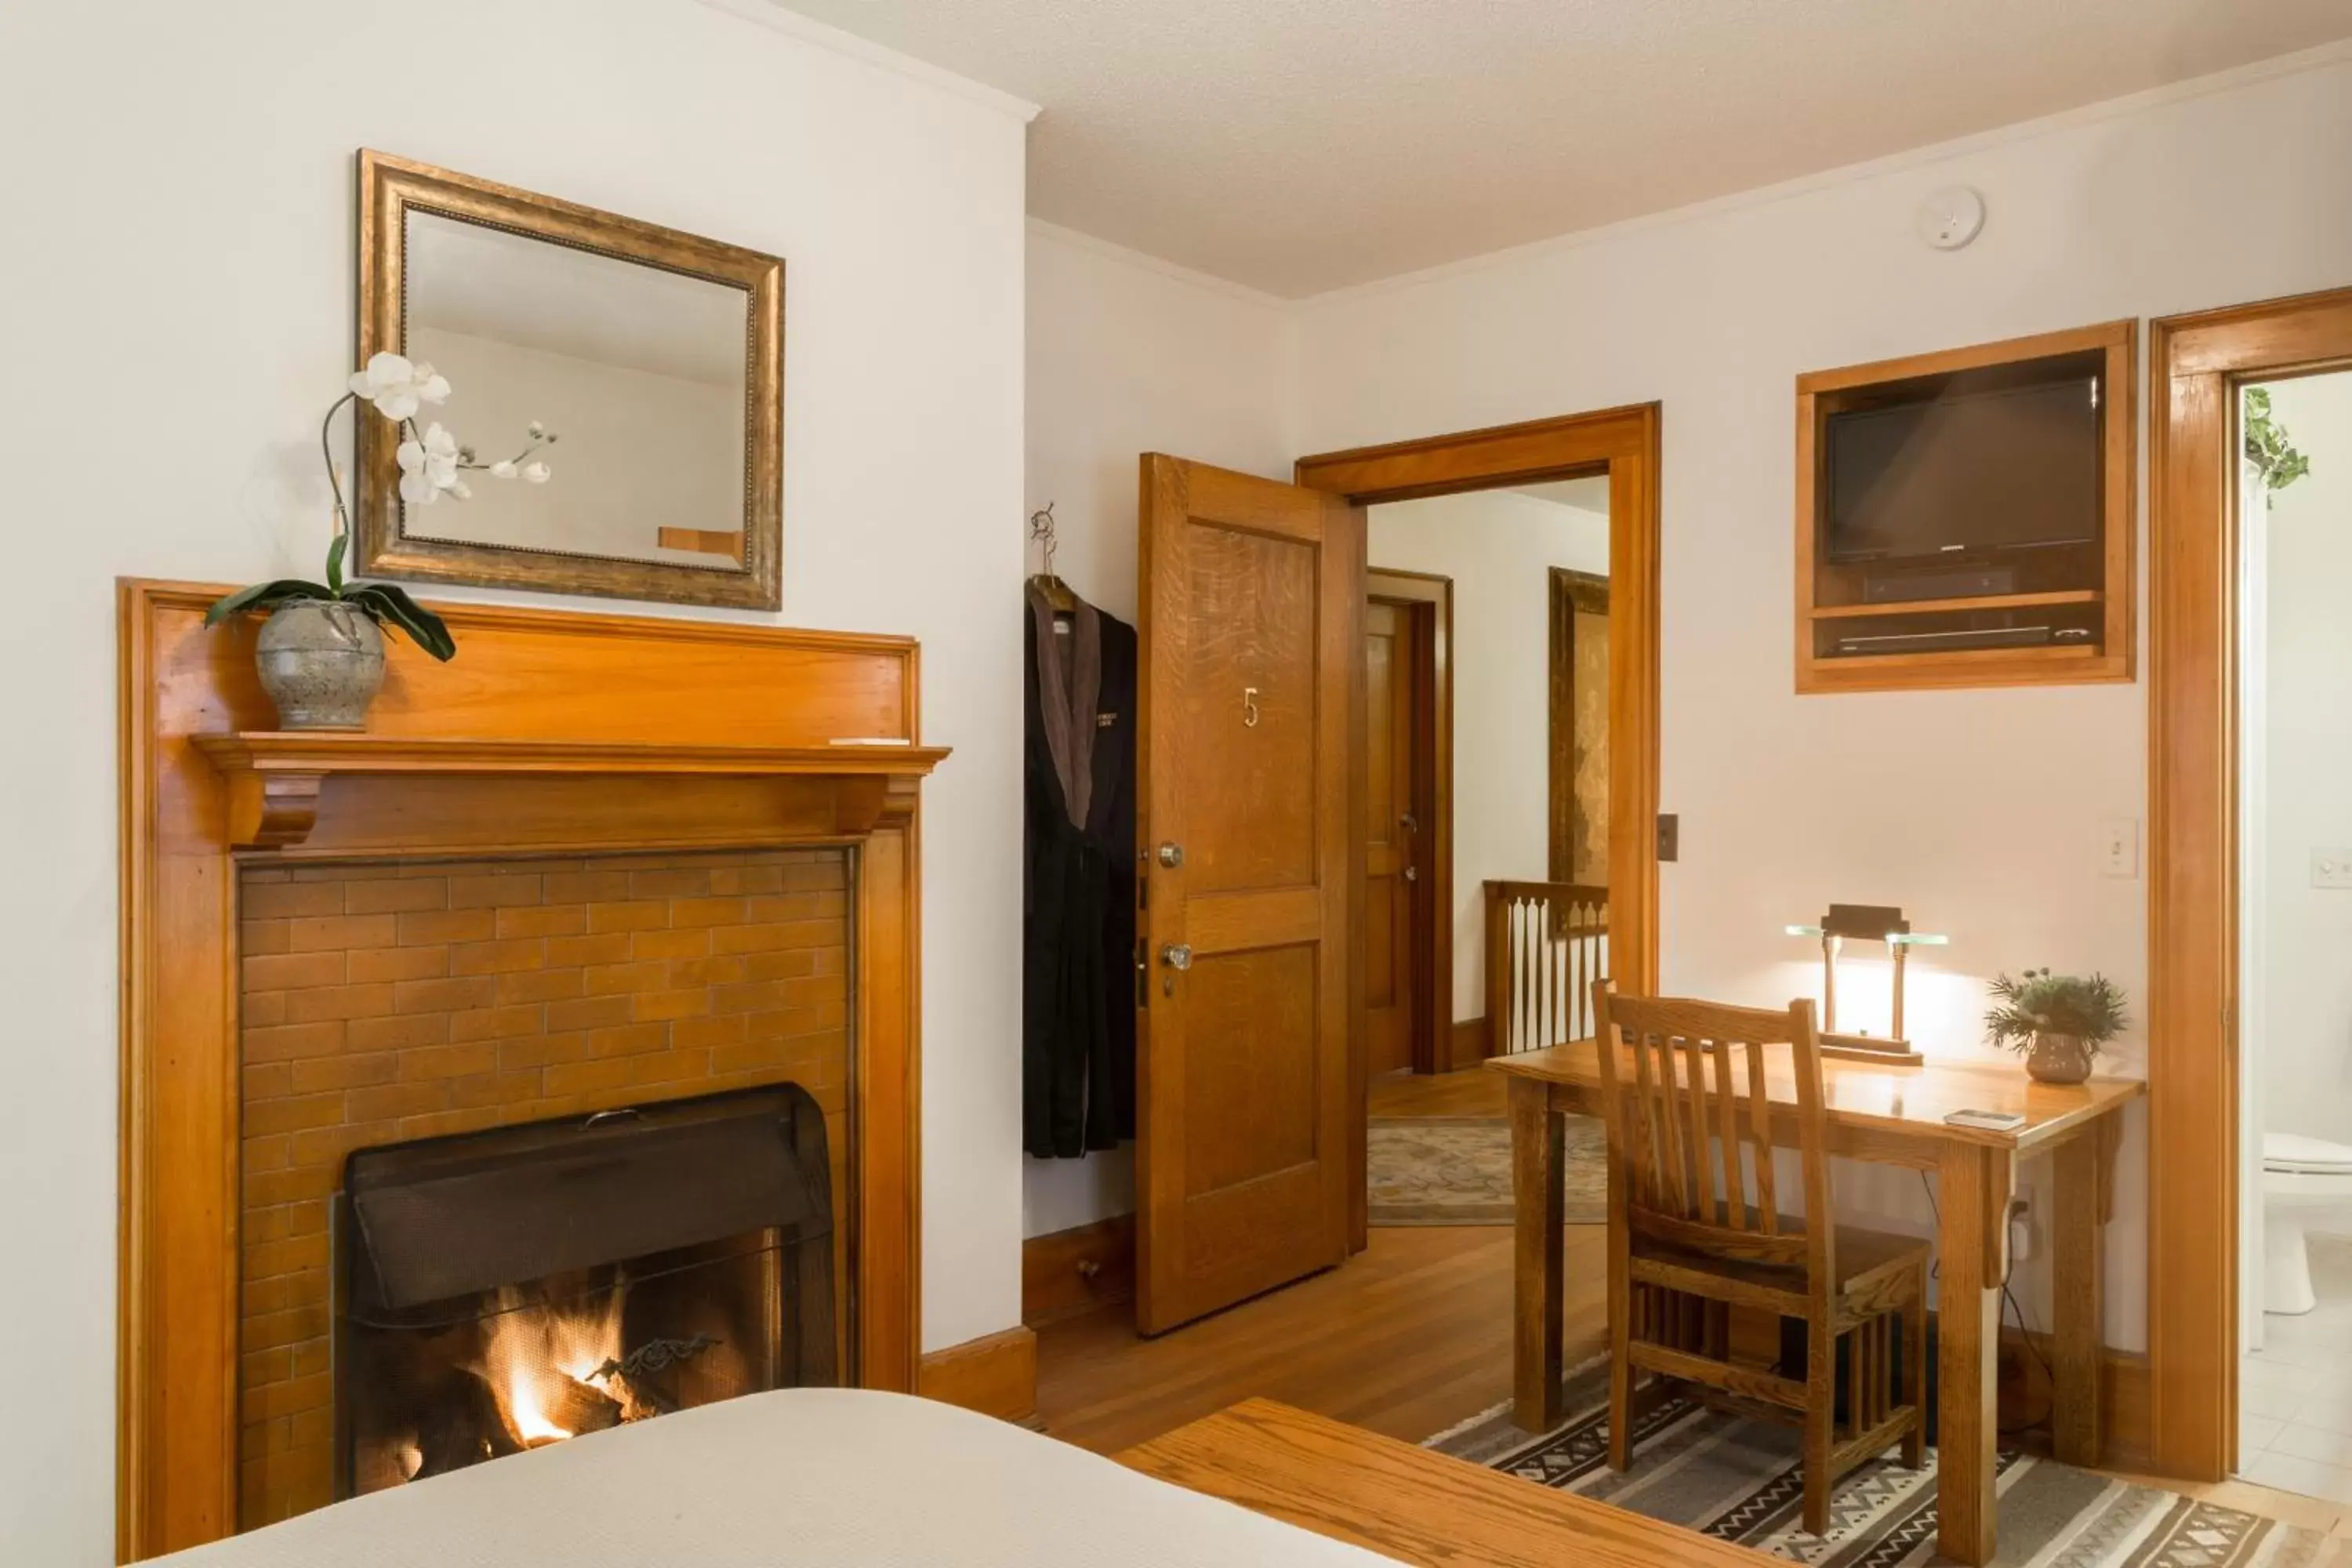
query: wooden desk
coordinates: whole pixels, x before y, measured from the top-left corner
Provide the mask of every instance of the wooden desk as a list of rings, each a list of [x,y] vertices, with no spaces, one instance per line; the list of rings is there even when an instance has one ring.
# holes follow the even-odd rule
[[[1118,1455],[1118,1462],[1149,1475],[1408,1563],[1437,1568],[1557,1568],[1570,1562],[1583,1568],[1766,1568],[1765,1555],[1263,1399],[1244,1402]]]
[[[2144,1081],[2100,1078],[2077,1088],[2038,1084],[2010,1066],[1930,1063],[1905,1068],[1835,1058],[1822,1062],[1832,1153],[1939,1173],[1939,1548],[1948,1558],[1985,1564],[1995,1553],[1996,1383],[2000,1282],[2007,1273],[2008,1212],[2020,1156],[2056,1152],[2054,1210],[2047,1220],[2054,1263],[2054,1450],[2066,1463],[2094,1464],[2101,1454],[2102,1229],[2112,1210],[2113,1159],[2124,1105],[2146,1092]],[[1509,1076],[1516,1208],[1515,1420],[1533,1432],[1560,1422],[1564,1113],[1601,1114],[1596,1042],[1585,1041],[1490,1060],[1488,1066]],[[1777,1137],[1796,1138],[1793,1081],[1785,1047],[1767,1070]],[[2021,1112],[2026,1126],[2008,1134],[1948,1126],[1943,1116],[1962,1108]]]

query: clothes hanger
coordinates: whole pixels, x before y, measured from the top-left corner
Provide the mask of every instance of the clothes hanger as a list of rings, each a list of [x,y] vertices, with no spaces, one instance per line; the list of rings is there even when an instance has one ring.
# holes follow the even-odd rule
[[[1049,607],[1057,615],[1074,615],[1079,604],[1076,595],[1054,573],[1053,563],[1057,545],[1053,510],[1054,503],[1049,501],[1045,507],[1031,514],[1028,521],[1028,536],[1031,541],[1041,542],[1043,551],[1043,570],[1028,578],[1029,584],[1041,591]]]

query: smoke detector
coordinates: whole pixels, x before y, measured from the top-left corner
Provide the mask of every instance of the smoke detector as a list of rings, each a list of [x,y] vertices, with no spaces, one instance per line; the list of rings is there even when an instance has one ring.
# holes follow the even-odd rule
[[[1985,205],[1979,194],[1966,185],[1952,185],[1937,190],[1924,199],[1915,214],[1915,230],[1926,244],[1941,250],[1957,250],[1969,245],[1979,233],[1985,217]]]

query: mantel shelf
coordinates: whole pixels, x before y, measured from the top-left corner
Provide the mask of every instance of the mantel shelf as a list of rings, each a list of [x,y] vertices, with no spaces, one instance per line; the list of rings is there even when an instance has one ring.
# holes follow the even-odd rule
[[[608,777],[665,775],[869,781],[873,786],[912,785],[949,754],[948,748],[855,742],[787,748],[628,742],[420,737],[359,732],[263,731],[198,734],[189,740],[231,786],[229,837],[236,847],[283,847],[302,843],[315,823],[321,784],[336,775]]]

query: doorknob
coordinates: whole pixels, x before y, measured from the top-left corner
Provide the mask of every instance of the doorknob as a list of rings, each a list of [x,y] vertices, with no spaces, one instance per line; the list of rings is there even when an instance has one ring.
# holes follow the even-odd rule
[[[1157,855],[1160,863],[1163,868],[1173,868],[1181,867],[1184,862],[1184,851],[1181,846],[1173,842],[1163,842],[1158,847]]]
[[[1193,954],[1189,945],[1179,943],[1171,943],[1162,945],[1161,953],[1162,962],[1170,968],[1180,972],[1188,970],[1192,965]]]
[[[1407,866],[1402,872],[1402,879],[1409,884],[1417,883],[1418,878],[1417,868]]]
[[[1414,814],[1408,812],[1401,815],[1400,825],[1406,833],[1417,833],[1418,824]]]

